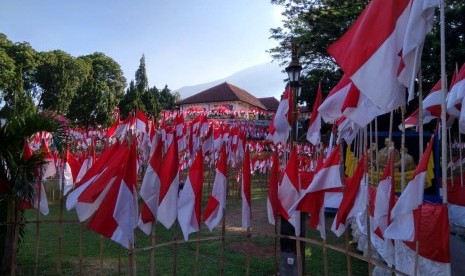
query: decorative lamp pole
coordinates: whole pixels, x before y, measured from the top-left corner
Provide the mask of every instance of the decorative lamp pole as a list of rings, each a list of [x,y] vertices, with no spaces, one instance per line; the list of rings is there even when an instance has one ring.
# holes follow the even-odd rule
[[[303,275],[304,265],[304,243],[300,241],[284,238],[280,238],[280,256],[279,275]],[[298,137],[297,116],[297,98],[300,94],[302,87],[300,80],[300,74],[302,69],[297,54],[297,46],[292,42],[292,55],[290,64],[285,69],[289,78],[289,85],[291,89],[292,99],[291,103],[292,111],[292,128],[290,138],[290,144],[291,148]],[[293,225],[281,217],[281,221],[280,234],[283,236],[296,236],[296,232]],[[300,213],[300,237],[303,237],[305,232],[305,215]]]
[[[296,115],[297,113],[297,97],[300,96],[301,87],[300,82],[300,76],[302,68],[299,61],[297,54],[297,48],[296,43],[292,42],[291,50],[292,52],[291,61],[289,65],[285,69],[288,75],[289,79],[289,84],[291,88],[292,94],[292,108],[293,112],[292,119],[292,127],[296,129],[291,132],[290,140],[292,146],[294,141],[297,141],[298,136],[297,135],[297,121],[298,119]]]

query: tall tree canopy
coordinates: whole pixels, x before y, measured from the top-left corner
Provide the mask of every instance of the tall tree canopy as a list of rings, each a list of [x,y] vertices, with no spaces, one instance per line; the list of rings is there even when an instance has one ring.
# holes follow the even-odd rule
[[[301,99],[311,105],[314,101],[319,81],[321,80],[325,94],[337,83],[342,75],[333,59],[327,54],[326,49],[330,44],[340,38],[353,23],[369,1],[361,0],[271,0],[272,4],[280,5],[285,7],[283,28],[275,28],[271,30],[271,37],[279,42],[279,46],[269,50],[273,58],[285,64],[290,60],[291,40],[298,44],[298,52],[303,69],[303,79],[304,85]],[[461,65],[465,60],[465,16],[465,4],[460,0],[446,1],[446,25],[447,71],[451,74],[456,62]],[[422,66],[425,89],[430,89],[439,78],[440,74],[439,65],[440,50],[439,37],[439,18],[437,13],[433,31],[428,35],[423,53]]]
[[[0,113],[3,117],[13,116],[21,113],[28,112],[34,109],[33,97],[36,85],[35,82],[35,76],[37,65],[37,53],[27,42],[17,43],[13,43],[7,39],[6,35],[0,34],[0,78],[3,82],[0,85],[0,98],[2,98],[3,107]]]
[[[82,86],[78,90],[70,105],[68,118],[72,121],[86,126],[100,124],[107,125],[113,122],[112,113],[123,95],[126,84],[126,80],[121,69],[120,65],[111,58],[99,52],[93,54],[79,57],[78,59],[89,65],[90,71]]]
[[[77,90],[81,87],[89,72],[88,67],[84,60],[75,58],[68,54],[60,50],[56,50],[48,52],[42,52],[38,54],[40,63],[37,69],[36,81],[38,85],[43,90],[39,98],[39,107],[50,110],[54,110],[58,113],[63,115],[67,114],[72,100]]]

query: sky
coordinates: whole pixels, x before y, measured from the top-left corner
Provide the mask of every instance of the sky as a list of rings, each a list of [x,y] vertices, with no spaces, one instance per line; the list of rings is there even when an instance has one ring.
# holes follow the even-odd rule
[[[271,29],[282,25],[282,7],[270,4],[271,0],[102,0],[95,1],[86,0],[2,0],[0,4],[0,32],[5,34],[10,41],[17,42],[28,41],[36,51],[62,50],[76,57],[97,52],[103,52],[120,64],[128,83],[133,80],[141,58],[144,53],[149,84],[160,89],[167,85],[172,90],[187,86],[208,82],[223,78],[248,67],[272,61],[271,56],[265,51],[276,46],[277,42],[269,38]]]

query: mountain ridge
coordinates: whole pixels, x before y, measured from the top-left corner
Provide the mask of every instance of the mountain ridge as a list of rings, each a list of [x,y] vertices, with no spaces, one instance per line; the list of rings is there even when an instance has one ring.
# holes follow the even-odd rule
[[[285,83],[284,81],[287,77],[278,64],[270,62],[251,66],[230,75],[230,76],[209,82],[194,85],[184,86],[173,91],[179,91],[182,100],[188,97],[224,82],[228,82],[245,90],[258,98],[275,96],[274,97],[278,99],[284,90]]]

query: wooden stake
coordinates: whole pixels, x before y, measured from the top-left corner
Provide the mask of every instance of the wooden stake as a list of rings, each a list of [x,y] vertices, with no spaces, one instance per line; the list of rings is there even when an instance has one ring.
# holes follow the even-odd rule
[[[177,261],[177,241],[177,223],[175,222],[173,226],[173,245],[172,249],[173,257],[173,264],[172,262],[173,270],[173,274],[174,276],[178,274],[176,273]]]
[[[251,242],[250,240],[251,236],[250,227],[247,227],[246,237],[248,238],[246,240],[247,242],[246,262],[246,275],[249,276],[250,274],[250,248]]]
[[[60,186],[60,200],[59,198],[60,206],[59,220],[58,229],[58,244],[57,263],[57,274],[61,275],[62,273],[62,242],[63,222],[62,224],[63,219],[64,199],[64,168],[66,161],[67,163],[66,156],[66,152],[65,150],[65,155],[63,159],[62,169],[60,173],[60,177],[61,181]]]
[[[41,197],[42,173],[42,169],[40,169],[38,180],[38,202],[37,207],[38,205],[37,212],[37,216],[36,214],[37,219],[36,224],[36,244],[35,261],[34,272],[34,276],[37,276],[38,274],[39,251],[39,247],[40,229],[40,203]]]
[[[154,247],[150,249],[150,266],[149,268],[150,272],[150,276],[154,276],[155,274],[155,249]],[[151,244],[153,247],[156,243],[156,220],[153,224],[151,235]]]
[[[224,261],[225,255],[225,210],[223,209],[222,225],[221,236],[221,252],[220,271],[220,275],[224,275],[225,263],[225,259]]]
[[[100,252],[99,258],[99,262],[100,274],[103,275],[104,275],[103,266],[103,251],[104,247],[103,242],[103,237],[101,234],[99,237],[99,254]]]

